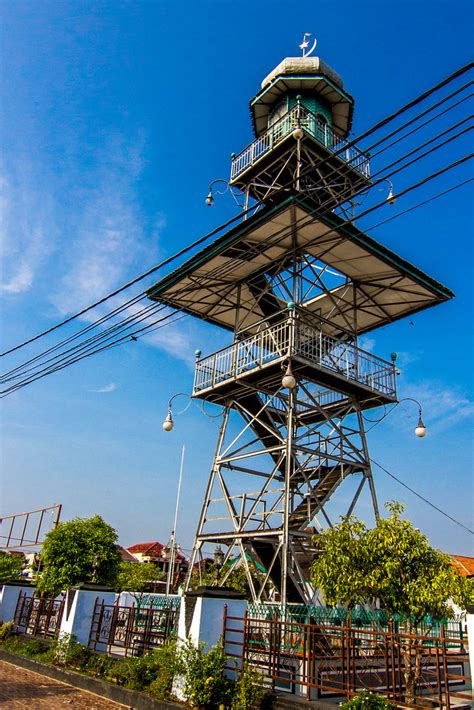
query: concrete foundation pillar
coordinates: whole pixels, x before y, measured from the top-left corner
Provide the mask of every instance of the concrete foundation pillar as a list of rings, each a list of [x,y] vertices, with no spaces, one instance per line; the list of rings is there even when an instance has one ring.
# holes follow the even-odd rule
[[[67,591],[64,610],[59,633],[60,637],[68,634],[75,637],[78,642],[87,646],[89,642],[90,631],[93,617],[96,600],[102,601],[106,604],[113,605],[115,600],[115,593],[112,588],[105,586],[93,584],[85,584],[71,588]]]
[[[201,587],[197,590],[188,592],[184,596],[181,604],[178,628],[178,643],[182,643],[188,638],[197,646],[199,642],[204,642],[209,648],[216,645],[223,637],[225,615],[239,618],[226,624],[234,630],[226,633],[227,646],[224,643],[224,652],[231,654],[239,653],[239,647],[229,643],[229,641],[243,642],[243,621],[238,620],[243,618],[247,608],[247,602],[241,594],[232,590],[216,587]],[[181,690],[182,680],[178,678],[173,690],[179,698],[183,699]],[[240,670],[241,660],[236,659],[236,670]],[[229,677],[234,677],[236,672],[228,671]]]
[[[466,624],[468,640],[469,658],[470,664],[471,690],[473,698],[474,700],[474,605],[470,605],[467,609],[466,618]]]
[[[19,596],[21,592],[25,593],[29,596],[33,596],[35,591],[35,586],[27,582],[19,581],[17,582],[10,582],[3,585],[3,588],[0,588],[0,622],[4,623],[5,622],[13,621]]]

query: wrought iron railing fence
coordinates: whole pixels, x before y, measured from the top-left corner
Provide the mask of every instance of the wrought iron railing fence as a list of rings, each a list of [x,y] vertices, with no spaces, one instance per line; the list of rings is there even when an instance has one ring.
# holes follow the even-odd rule
[[[353,627],[349,618],[345,624],[302,623],[295,620],[275,618],[268,619],[247,615],[243,617],[224,616],[224,641],[230,659],[229,668],[244,662],[257,670],[271,688],[305,694],[308,700],[335,696],[351,698],[363,689],[385,695],[393,704],[405,707],[428,707],[451,708],[456,700],[461,707],[471,699],[468,655],[464,647],[454,638],[449,637],[442,625],[437,636],[396,632],[391,620],[386,629]]]
[[[343,342],[299,320],[286,319],[199,360],[196,362],[194,394],[244,375],[252,370],[263,367],[279,359],[292,356],[298,356],[316,367],[324,368],[347,380],[361,384],[380,394],[390,397],[396,397],[395,370],[392,364],[358,347],[352,342]]]
[[[368,155],[364,153],[351,143],[334,132],[328,125],[305,107],[296,105],[269,127],[267,131],[260,136],[242,151],[233,157],[231,168],[231,182],[253,165],[264,155],[290,134],[295,128],[299,126],[315,139],[366,178],[370,178],[370,164]]]
[[[111,605],[106,604],[102,601],[96,600],[91,626],[89,641],[89,648],[94,651],[120,655],[141,655],[163,645],[169,638],[177,633],[179,613],[179,607],[174,601],[168,605],[163,603],[150,606],[121,606],[117,604]]]
[[[24,592],[20,592],[17,603],[14,618],[14,624],[18,633],[38,637],[47,637],[54,638],[59,631],[64,607],[64,599],[42,597],[35,597]]]

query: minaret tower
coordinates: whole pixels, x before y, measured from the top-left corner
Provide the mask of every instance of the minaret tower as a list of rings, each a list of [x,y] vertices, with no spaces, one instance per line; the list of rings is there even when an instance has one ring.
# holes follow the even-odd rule
[[[354,103],[338,75],[319,58],[310,56],[305,36],[302,57],[284,59],[264,80],[260,91],[250,103],[256,140],[232,159],[230,185],[244,194],[247,205],[255,211],[149,290],[150,297],[233,332],[232,343],[217,352],[197,356],[193,396],[223,407],[221,426],[199,520],[191,564],[220,546],[225,555],[221,585],[235,564],[244,564],[254,601],[312,602],[315,594],[309,578],[313,534],[335,522],[328,509],[342,490],[345,503],[339,514],[351,514],[366,486],[377,518],[378,507],[364,428],[363,411],[397,401],[395,364],[359,347],[358,336],[452,297],[450,291],[358,229],[343,210],[355,192],[370,186],[369,156],[347,143]],[[264,570],[258,583],[254,582],[248,560]]]

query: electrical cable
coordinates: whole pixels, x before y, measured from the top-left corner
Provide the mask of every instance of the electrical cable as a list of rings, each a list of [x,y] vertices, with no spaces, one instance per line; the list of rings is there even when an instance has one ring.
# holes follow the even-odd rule
[[[97,336],[94,336],[94,340],[96,338],[102,338],[110,332],[122,327],[124,327],[120,324],[116,324],[116,325],[103,332]],[[441,136],[452,130],[456,127],[465,122],[468,119],[464,119],[464,121],[462,121],[454,126],[453,126],[448,129],[444,133],[439,135],[434,139],[430,140],[428,143],[432,142]],[[437,146],[430,151],[428,151],[423,155],[426,155],[445,144],[446,142],[438,146]],[[126,307],[126,303],[119,308],[114,310],[116,312]],[[128,319],[127,318],[125,322],[132,320],[136,317],[132,315],[132,317]],[[33,359],[35,360],[39,358],[44,357],[44,353]],[[458,135],[454,136],[450,139],[448,140],[453,140],[459,136],[461,134],[456,134]],[[420,146],[410,153],[411,155],[412,153],[417,151],[423,146]],[[15,368],[15,371],[21,368],[22,367],[24,368],[24,364],[23,366],[19,366],[18,368]],[[404,169],[407,165],[403,166],[398,170]],[[404,158],[394,162],[397,163],[404,159]],[[137,300],[141,297],[139,296],[134,298]],[[415,206],[412,208],[408,208],[410,209],[414,209],[417,207]],[[88,326],[87,329],[88,329],[94,326]],[[24,369],[22,375],[26,373]],[[85,348],[82,344],[81,349]],[[419,156],[417,160],[419,160],[421,156]],[[104,316],[103,318],[98,320],[104,320]],[[395,217],[392,217],[388,219],[392,219]],[[73,338],[78,336],[72,336],[72,338]],[[426,143],[422,145],[427,145],[427,143]],[[431,199],[429,200],[434,199],[436,198],[430,198]],[[452,189],[456,189],[457,188],[452,188]],[[451,191],[451,188],[450,189],[450,190],[447,191]],[[54,347],[58,347],[60,346],[56,346]],[[64,355],[64,353],[61,354]],[[392,165],[394,164],[393,162]],[[361,216],[360,214],[359,217]],[[88,342],[87,340],[86,343]]]
[[[399,197],[400,196],[421,185],[437,176],[458,165],[471,157],[472,156],[466,156],[458,161],[452,164],[433,174],[428,176],[421,181],[403,191],[399,193]],[[382,202],[370,208],[358,216],[360,217],[373,211],[386,203],[383,200]],[[77,360],[83,358],[76,358],[71,361],[76,362]],[[51,371],[55,371],[63,368],[55,368]],[[5,394],[11,391],[9,390],[5,390],[4,393]],[[105,348],[99,348],[98,351],[101,351]],[[39,378],[34,377],[31,381]],[[120,338],[121,342],[124,338]],[[319,234],[318,240],[321,236]]]
[[[2,356],[9,354],[31,343],[76,319],[115,296],[174,260],[201,244],[222,229],[228,226],[241,217],[254,211],[258,204],[251,207],[228,221],[224,224],[200,238],[178,252],[117,289],[108,294],[92,304],[70,316],[62,321],[0,354]],[[333,154],[336,155],[361,140],[404,113],[468,71],[473,67],[474,63],[470,63],[461,68],[408,103],[366,131],[356,139],[346,144]]]
[[[471,534],[474,535],[474,530],[472,530],[465,525],[437,506],[422,495],[416,491],[407,484],[392,473],[375,460],[371,458],[370,461],[379,468],[383,471],[389,476],[424,502],[451,521],[458,525]]]
[[[455,127],[469,119],[463,119],[465,120],[448,129],[444,133],[439,135],[427,143],[426,143],[422,145],[426,145],[431,142],[432,142],[441,136],[450,131]],[[115,310],[115,313],[120,311],[126,308],[128,304],[127,303],[122,305],[122,306]],[[45,353],[38,355],[37,357],[32,359],[33,361],[39,358],[44,357]],[[107,319],[112,316],[106,316],[104,317],[97,322],[99,322],[103,321]],[[142,293],[138,296],[131,300],[138,300],[142,297]],[[95,326],[93,324],[82,330],[85,331]],[[71,337],[68,341],[72,340],[78,337],[79,337],[77,333],[77,335]],[[59,345],[53,347],[51,350],[56,349],[61,346]],[[415,151],[412,151],[412,153],[415,152],[421,148],[421,146],[417,148],[416,147]],[[402,159],[400,159],[391,165],[393,165],[398,162]],[[437,117],[433,117],[433,119],[431,120],[433,120]],[[115,314],[114,313],[113,311],[111,315]],[[438,106],[439,104],[441,102],[438,102]],[[16,368],[14,369],[18,369],[20,368]],[[441,146],[436,146],[439,147]]]
[[[76,362],[92,355],[97,352],[101,352],[117,345],[122,344],[125,340],[129,340],[133,335],[135,340],[146,335],[148,330],[156,323],[154,322],[131,334],[128,334],[109,344],[103,347],[97,348],[85,353],[83,356],[76,358],[64,363],[60,367],[56,367],[40,374],[40,376],[30,378],[25,381],[18,383],[10,388],[1,392],[0,396],[6,396],[12,392],[15,391],[21,387],[26,385],[56,371]],[[420,206],[425,203],[433,200],[442,195],[452,191],[472,180],[472,178],[448,189],[420,203]],[[390,217],[387,221],[394,219],[403,214],[407,211],[411,211],[417,207],[416,205],[398,214]],[[179,312],[180,311],[176,311],[155,322],[161,322]],[[369,209],[372,211],[384,204],[383,202]],[[172,321],[174,323],[181,318],[177,318]],[[423,184],[428,178],[425,178],[421,183]],[[187,315],[182,313],[181,317],[185,317]],[[406,189],[409,190],[414,188],[412,186]],[[443,172],[451,166],[442,170]],[[165,327],[161,325],[157,327]],[[138,336],[134,334],[138,332]],[[156,327],[152,330],[158,329]]]
[[[39,373],[25,381],[17,383],[9,388],[0,392],[0,399],[27,385],[44,377],[54,373],[91,356],[118,346],[131,339],[130,333],[113,342],[91,351],[84,353],[79,357],[73,358],[66,362],[61,364],[57,364],[55,367]],[[143,331],[147,330],[157,323],[164,321],[177,313],[172,313],[166,315],[160,320],[148,325],[132,334],[137,340],[145,334]],[[174,323],[188,316],[181,313],[170,323]],[[157,330],[162,327],[169,325],[169,323],[165,323],[164,325],[153,328],[153,330]]]

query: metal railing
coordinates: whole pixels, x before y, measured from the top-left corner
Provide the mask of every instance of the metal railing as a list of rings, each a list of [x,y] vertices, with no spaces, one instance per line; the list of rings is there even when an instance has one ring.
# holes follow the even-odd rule
[[[368,155],[363,152],[338,135],[323,121],[303,106],[296,105],[274,123],[260,136],[242,151],[232,158],[231,173],[231,182],[250,167],[254,165],[257,161],[291,133],[295,128],[300,126],[317,141],[366,178],[370,178],[370,164]]]
[[[425,708],[436,707],[450,709],[456,701],[462,706],[471,699],[467,652],[458,639],[450,637],[442,624],[436,636],[412,633],[401,633],[396,630],[393,621],[389,620],[386,628],[355,628],[348,617],[345,623],[300,622],[286,618],[256,618],[247,614],[243,617],[229,616],[225,609],[223,638],[230,661],[229,668],[236,662],[250,665],[261,674],[263,680],[274,689],[304,692],[308,700],[332,696],[351,698],[362,690],[368,690],[383,695],[396,706]]]
[[[102,601],[96,600],[92,620],[89,639],[89,648],[94,651],[118,655],[141,655],[165,644],[168,638],[176,634],[178,625],[179,607],[174,602],[167,606],[163,604],[159,606],[142,607],[136,606],[107,605]]]
[[[20,592],[17,603],[14,618],[14,624],[18,633],[38,637],[48,637],[53,638],[58,634],[64,608],[64,599],[28,596],[27,593]]]
[[[252,335],[197,361],[195,373],[194,394],[243,376],[251,371],[265,366],[277,360],[293,356],[303,360],[318,368],[333,372],[343,379],[363,385],[375,392],[390,397],[396,397],[395,372],[392,364],[372,354],[357,347],[354,343],[341,341],[305,323],[301,320],[289,318]]]

